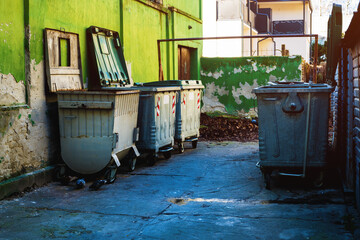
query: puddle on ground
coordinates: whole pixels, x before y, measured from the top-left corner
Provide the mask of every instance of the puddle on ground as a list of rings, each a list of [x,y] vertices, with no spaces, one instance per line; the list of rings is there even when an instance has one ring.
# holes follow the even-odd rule
[[[188,202],[192,202],[209,203],[233,203],[237,202],[237,200],[231,199],[220,199],[214,198],[210,199],[198,198],[191,199],[193,198],[169,198],[168,201],[174,204],[176,204],[180,206],[182,205],[186,205]]]

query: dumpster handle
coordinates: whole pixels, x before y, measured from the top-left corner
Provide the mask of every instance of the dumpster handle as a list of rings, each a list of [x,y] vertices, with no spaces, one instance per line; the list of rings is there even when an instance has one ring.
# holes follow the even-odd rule
[[[308,148],[309,136],[309,132],[310,126],[309,128],[310,123],[310,119],[311,101],[311,92],[309,92],[308,95],[308,100],[307,113],[306,128],[305,145],[304,161],[303,166],[303,172],[302,176],[304,179],[306,171],[307,158]]]
[[[311,101],[311,94],[309,91],[308,97],[307,116],[306,123],[305,142],[304,159],[303,166],[303,170],[302,174],[297,174],[285,173],[279,172],[279,175],[287,176],[300,177],[305,178],[306,174],[307,159],[308,147],[309,138],[310,122]],[[256,167],[258,165],[257,163]]]

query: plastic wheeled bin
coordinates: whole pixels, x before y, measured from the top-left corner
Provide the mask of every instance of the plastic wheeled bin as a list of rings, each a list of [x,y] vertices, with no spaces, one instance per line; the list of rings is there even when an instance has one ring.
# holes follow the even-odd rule
[[[176,105],[177,97],[180,87],[162,86],[155,86],[151,83],[145,83],[141,86],[133,88],[140,90],[140,97],[138,121],[139,133],[139,139],[136,144],[140,152],[149,154],[147,160],[149,165],[153,165],[158,157],[158,153],[162,153],[166,159],[171,158],[171,151],[173,150],[175,129],[176,111]]]
[[[260,160],[259,165],[264,175],[266,187],[270,189],[270,178],[272,170],[278,170],[281,175],[296,176],[305,177],[306,173],[309,168],[318,170],[318,184],[322,184],[322,178],[323,174],[322,169],[327,163],[326,158],[328,134],[328,124],[329,96],[332,88],[325,84],[311,84],[297,82],[299,83],[281,83],[260,87],[252,90],[257,96],[258,106],[259,140]]]
[[[175,141],[178,145],[178,149],[180,153],[184,152],[184,141],[192,142],[192,147],[195,148],[197,147],[197,142],[200,135],[199,128],[200,130],[200,117],[201,111],[200,111],[203,86],[201,80],[169,80],[167,81],[163,81],[148,83],[148,85],[157,86],[176,86],[180,87],[180,91],[178,99],[176,102],[176,110],[175,131],[175,135],[174,137]]]
[[[61,154],[63,160],[68,167],[76,173],[82,175],[92,174],[104,171],[106,179],[110,182],[114,181],[116,176],[116,167],[120,167],[120,161],[127,160],[130,172],[135,168],[136,157],[140,155],[135,145],[138,136],[137,119],[138,113],[139,95],[140,91],[130,88],[131,82],[128,76],[118,33],[110,30],[96,27],[90,27],[87,32],[89,81],[89,88],[94,91],[87,91],[83,89],[82,72],[78,34],[49,29],[45,29],[44,34],[45,39],[46,73],[50,92],[57,92],[58,102]],[[62,169],[60,174],[64,174]],[[63,57],[67,58],[66,62]]]

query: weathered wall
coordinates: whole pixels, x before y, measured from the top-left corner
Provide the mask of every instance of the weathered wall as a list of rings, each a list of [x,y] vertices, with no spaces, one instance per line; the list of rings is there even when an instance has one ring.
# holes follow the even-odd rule
[[[145,0],[122,0],[122,18],[124,19],[121,26],[121,30],[123,37],[123,42],[125,59],[131,66],[132,79],[136,82],[142,82],[157,81],[159,76],[157,42],[158,39],[172,38],[181,38],[198,37],[202,36],[202,22],[199,8],[201,1],[163,0],[163,5],[150,4]],[[188,46],[189,47],[198,48],[198,56],[193,66],[199,73],[202,42],[181,41],[183,42],[177,42],[161,43],[161,55],[163,71],[165,80],[178,79],[178,60],[177,53],[178,45]],[[174,10],[170,7],[180,8],[180,11]]]
[[[294,57],[253,57],[231,58],[201,58],[201,79],[205,87],[205,92],[203,100],[202,112],[221,112],[236,115],[248,114],[252,115],[256,114],[255,110],[256,104],[256,96],[250,91],[259,86],[265,85],[270,81],[301,81],[301,56]]]
[[[24,42],[25,34],[24,24],[25,20],[25,5],[23,0],[8,0],[0,2],[0,9],[2,10],[0,16],[0,54],[1,58],[0,65],[0,181],[7,178],[38,168],[45,165],[48,159],[49,150],[48,129],[51,125],[44,125],[46,116],[42,106],[35,109],[30,109],[26,107],[26,103],[29,97],[27,93],[31,91],[34,95],[42,95],[45,100],[44,90],[39,88],[37,84],[27,91],[25,77],[25,46]],[[40,80],[33,78],[34,84]],[[37,71],[34,65],[33,73]],[[41,105],[46,105],[44,100]],[[33,99],[35,103],[37,99]]]
[[[57,102],[56,95],[47,93],[44,66],[44,49],[43,32],[45,28],[61,29],[79,34],[83,76],[86,84],[88,72],[86,37],[86,29],[93,25],[114,30],[120,32],[126,61],[131,69],[132,77],[135,82],[157,81],[158,77],[157,39],[173,37],[195,37],[202,36],[201,1],[164,0],[162,5],[156,4],[148,0],[41,0],[34,1],[27,0],[1,0],[0,5],[0,155],[0,181],[27,172],[49,165],[59,158],[59,146],[57,108]],[[178,74],[177,67],[177,43],[162,44],[162,55],[165,79],[176,79]],[[201,43],[184,42],[183,45],[199,48],[198,60],[194,62],[194,68],[199,69],[201,52]],[[182,10],[170,8],[172,6]]]

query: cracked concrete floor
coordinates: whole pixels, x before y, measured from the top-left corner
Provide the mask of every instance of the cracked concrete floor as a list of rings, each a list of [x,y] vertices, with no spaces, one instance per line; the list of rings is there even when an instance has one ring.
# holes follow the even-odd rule
[[[312,239],[355,239],[346,228],[347,207],[340,189],[335,187],[325,187],[321,189],[315,189],[293,179],[276,179],[272,190],[265,190],[260,170],[254,166],[258,160],[258,143],[248,143],[228,142],[222,143],[200,142],[197,149],[188,149],[182,154],[174,154],[171,159],[158,161],[153,167],[139,166],[132,174],[118,174],[118,180],[113,184],[104,186],[98,191],[89,191],[88,187],[80,190],[75,190],[74,186],[62,186],[57,183],[53,183],[26,194],[23,197],[0,201],[0,239],[247,239],[281,239],[285,240]]]

